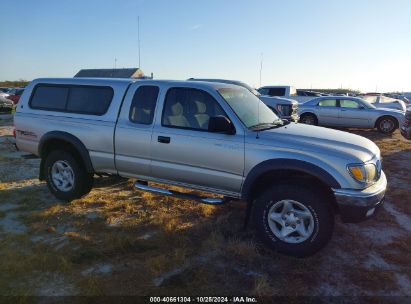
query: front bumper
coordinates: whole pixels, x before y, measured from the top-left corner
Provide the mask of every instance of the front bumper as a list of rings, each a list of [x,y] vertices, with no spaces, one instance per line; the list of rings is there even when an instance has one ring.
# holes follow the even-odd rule
[[[0,101],[0,108],[13,108],[13,103],[4,102]]]
[[[400,131],[403,137],[409,140],[411,140],[411,127],[407,127],[403,126],[400,129]]]
[[[369,218],[381,207],[384,201],[387,184],[387,178],[382,170],[380,178],[375,184],[363,190],[343,189],[333,189],[333,190],[339,209],[340,216],[342,221],[348,223],[353,223],[360,222]]]

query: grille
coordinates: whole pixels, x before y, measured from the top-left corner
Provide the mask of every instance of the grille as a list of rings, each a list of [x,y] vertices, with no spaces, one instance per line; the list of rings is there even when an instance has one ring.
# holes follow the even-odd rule
[[[277,108],[280,112],[282,116],[290,117],[290,116],[298,114],[297,113],[298,106],[296,105],[279,105]]]
[[[279,108],[280,111],[283,116],[291,116],[292,112],[292,108],[291,105],[280,105]]]
[[[411,112],[407,112],[405,116],[404,126],[407,127],[411,126]]]

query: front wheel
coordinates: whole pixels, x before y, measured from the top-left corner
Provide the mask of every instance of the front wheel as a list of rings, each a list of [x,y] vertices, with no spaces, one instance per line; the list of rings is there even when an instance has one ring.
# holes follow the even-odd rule
[[[72,156],[72,154],[62,150],[56,150],[51,152],[50,152],[45,160],[45,169],[47,173],[46,179],[49,190],[59,199],[66,201],[70,201],[81,197],[90,192],[93,184],[93,174],[87,172],[82,164]]]
[[[304,124],[313,125],[318,125],[318,121],[317,117],[313,114],[308,113],[300,116],[300,122]]]
[[[377,123],[377,128],[381,133],[390,134],[394,132],[397,127],[397,123],[395,119],[391,117],[383,117],[379,119]]]
[[[312,255],[324,247],[331,238],[334,227],[334,215],[331,204],[325,196],[317,194],[320,191],[314,191],[310,188],[298,185],[284,185],[275,186],[263,192],[255,201],[254,218],[258,235],[264,244],[274,250],[290,256],[305,257]]]

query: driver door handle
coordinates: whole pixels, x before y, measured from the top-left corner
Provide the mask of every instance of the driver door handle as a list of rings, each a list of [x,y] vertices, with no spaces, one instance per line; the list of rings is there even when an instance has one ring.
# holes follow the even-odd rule
[[[170,137],[162,136],[158,136],[158,142],[161,143],[167,144],[170,143],[171,140]]]

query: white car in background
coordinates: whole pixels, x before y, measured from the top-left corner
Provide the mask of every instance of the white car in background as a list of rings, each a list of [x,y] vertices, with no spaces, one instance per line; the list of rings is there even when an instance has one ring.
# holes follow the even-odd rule
[[[316,98],[303,104],[299,104],[298,113],[300,116],[300,122],[307,124],[333,127],[360,128],[364,128],[368,129],[377,128],[381,133],[390,134],[402,125],[405,119],[405,112],[400,110],[385,108],[378,108],[361,98],[337,96],[325,96]]]
[[[360,97],[364,100],[375,106],[377,108],[387,108],[400,110],[405,112],[407,110],[407,106],[405,102],[403,100],[387,97],[381,94],[382,95],[374,96],[373,95],[369,96],[365,95]]]
[[[307,101],[311,100],[316,97],[314,96],[308,96],[305,94],[299,95],[297,90],[295,87],[291,86],[262,86],[264,87],[260,87],[257,91],[264,97],[277,97],[295,100],[299,103],[303,103]]]
[[[0,88],[0,109],[12,109],[13,107],[13,102],[7,98],[10,96],[9,92],[13,89],[11,88],[2,88],[4,87]]]

